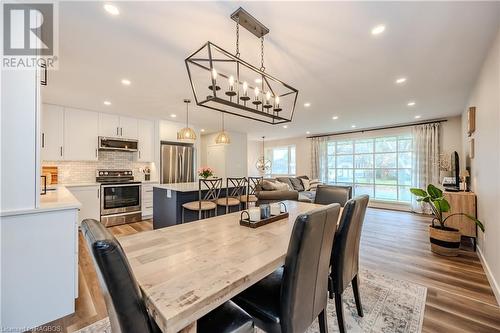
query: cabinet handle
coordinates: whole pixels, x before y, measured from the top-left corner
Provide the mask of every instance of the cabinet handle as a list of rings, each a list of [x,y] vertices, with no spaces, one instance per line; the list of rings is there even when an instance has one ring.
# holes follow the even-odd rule
[[[45,145],[44,134],[45,133],[42,133],[42,147],[43,149]]]
[[[41,66],[39,67],[43,68],[44,76],[44,78],[40,80],[40,84],[43,86],[47,86],[48,77],[47,72],[47,63],[45,62],[39,65]]]
[[[119,127],[116,127],[116,134],[118,137],[119,133]]]
[[[63,154],[63,148],[64,147],[60,146],[60,155],[62,158]]]
[[[95,151],[95,155],[97,159],[98,157],[98,150],[96,147]]]
[[[146,209],[153,208],[153,206],[147,206]]]
[[[97,197],[99,200],[100,196],[100,190],[98,187],[97,192]]]
[[[139,160],[141,157],[141,151],[139,149],[138,153],[139,155]]]
[[[121,126],[120,131],[120,136],[123,136],[123,129]]]

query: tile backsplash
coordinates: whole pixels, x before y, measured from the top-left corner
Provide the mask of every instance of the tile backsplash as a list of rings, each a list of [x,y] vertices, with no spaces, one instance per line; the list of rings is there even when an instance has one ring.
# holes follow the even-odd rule
[[[43,161],[42,166],[58,166],[58,183],[61,184],[80,183],[85,182],[94,182],[96,177],[96,169],[130,169],[133,171],[135,180],[139,181],[144,180],[144,175],[141,170],[148,167],[151,169],[153,179],[155,172],[154,163],[136,161],[137,157],[136,153],[116,151],[99,151],[98,161]]]

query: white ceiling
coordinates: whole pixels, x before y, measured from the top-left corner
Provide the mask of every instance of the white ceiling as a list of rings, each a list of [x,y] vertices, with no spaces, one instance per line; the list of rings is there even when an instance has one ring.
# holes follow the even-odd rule
[[[456,115],[462,112],[483,60],[499,27],[500,3],[494,2],[305,2],[114,2],[121,14],[113,17],[103,10],[103,2],[61,2],[59,9],[59,70],[49,73],[49,84],[43,91],[43,101],[88,109],[139,116],[169,119],[172,113],[177,114],[177,122],[185,118],[183,98],[193,98],[183,60],[208,40],[234,53],[235,23],[228,17],[240,4],[271,29],[265,43],[267,72],[299,89],[299,97],[294,119],[287,129],[231,116],[226,117],[226,129],[247,132],[252,139],[265,135],[270,139],[305,135],[306,130],[316,133],[350,130],[353,124],[360,128],[411,122],[417,114],[427,119]],[[190,118],[194,124],[210,131],[218,130],[220,118],[216,111],[194,106]],[[259,41],[246,30],[242,30],[240,44],[241,57],[254,65],[259,65]],[[376,24],[384,24],[387,30],[379,36],[372,36],[370,31]],[[400,75],[408,78],[406,84],[399,86],[393,83]],[[133,83],[126,88],[119,82],[123,78],[129,78]],[[417,101],[415,107],[407,107],[409,100]],[[103,106],[103,100],[111,100],[112,106]],[[311,102],[311,108],[304,108],[304,102]],[[331,120],[334,115],[340,116],[338,120]]]

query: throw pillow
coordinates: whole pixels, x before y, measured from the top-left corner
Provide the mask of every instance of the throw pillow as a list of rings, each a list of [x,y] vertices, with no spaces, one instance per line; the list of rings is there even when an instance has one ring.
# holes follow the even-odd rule
[[[264,191],[271,191],[276,190],[275,183],[278,183],[268,180],[264,180],[261,182],[261,186]]]
[[[293,189],[299,191],[299,192],[304,191],[304,187],[300,179],[298,178],[289,178],[291,183],[292,183]]]
[[[289,177],[277,177],[276,179],[280,182],[287,184],[290,188],[290,190],[293,190],[293,186],[291,182]]]
[[[309,179],[301,178],[301,181],[303,185],[304,189],[304,191],[309,191],[311,187],[310,186],[310,181]]]
[[[314,179],[310,181],[310,190],[316,191],[315,190],[317,189],[318,185],[323,184],[319,179]]]
[[[288,191],[290,190],[288,184],[283,183],[279,182],[276,182],[275,184],[274,182],[275,190],[280,191]]]
[[[306,175],[301,175],[303,176],[299,176],[296,178],[303,179],[309,180],[309,177]]]

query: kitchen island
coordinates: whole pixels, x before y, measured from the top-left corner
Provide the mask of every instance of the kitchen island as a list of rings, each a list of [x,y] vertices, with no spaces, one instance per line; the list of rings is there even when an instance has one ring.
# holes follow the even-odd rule
[[[158,184],[153,186],[153,228],[157,229],[183,223],[182,222],[182,204],[189,202],[198,200],[199,194],[198,182],[190,182],[186,183]],[[198,211],[192,211],[185,209],[185,222],[190,222],[198,220]],[[219,206],[217,210],[217,215],[221,215],[225,214],[225,207]],[[221,198],[226,196],[226,188],[222,187],[220,194]],[[239,206],[231,207],[231,211],[235,211]],[[215,215],[213,209],[211,212],[211,216]],[[202,190],[202,194],[206,193]]]

